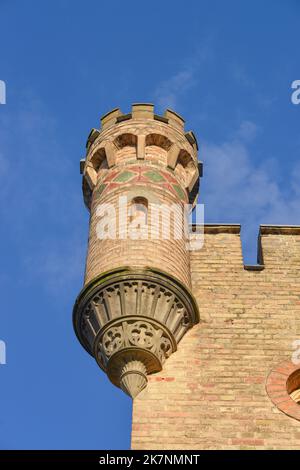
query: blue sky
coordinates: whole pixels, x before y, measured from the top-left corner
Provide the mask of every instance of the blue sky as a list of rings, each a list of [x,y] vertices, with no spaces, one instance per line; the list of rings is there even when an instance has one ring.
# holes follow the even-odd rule
[[[257,230],[260,223],[300,224],[300,191],[298,183],[300,175],[300,107],[291,103],[291,82],[300,78],[299,37],[300,4],[298,0],[232,1],[177,1],[68,1],[0,0],[0,79],[7,83],[7,105],[0,105],[1,287],[0,338],[7,344],[7,364],[0,367],[0,449],[60,449],[127,449],[130,442],[131,401],[128,397],[111,385],[96,364],[77,342],[72,329],[71,314],[74,301],[82,285],[88,228],[88,214],[82,202],[79,160],[84,155],[85,143],[90,128],[99,126],[99,117],[116,106],[128,113],[132,102],[154,102],[158,113],[170,106],[185,117],[187,124],[197,135],[200,146],[199,157],[205,162],[200,201],[205,203],[206,222],[241,223],[245,261],[255,263]]]

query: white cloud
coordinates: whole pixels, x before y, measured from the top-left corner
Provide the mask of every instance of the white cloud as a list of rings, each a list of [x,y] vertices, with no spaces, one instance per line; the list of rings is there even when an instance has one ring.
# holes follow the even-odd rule
[[[20,264],[19,283],[38,284],[52,294],[59,294],[62,299],[66,292],[82,281],[83,274],[87,227],[82,220],[84,213],[79,210],[83,206],[79,180],[74,181],[74,165],[78,170],[78,162],[68,151],[68,143],[64,141],[60,143],[56,139],[58,123],[39,102],[33,99],[23,99],[17,110],[5,112],[1,117],[0,136],[0,174],[2,181],[0,188],[1,205],[0,212],[4,236],[8,237],[13,246],[16,258]]]
[[[58,300],[62,301],[64,295],[74,289],[78,284],[78,280],[82,285],[83,279],[85,262],[86,248],[86,240],[82,240],[76,234],[70,238],[61,240],[49,239],[37,244],[35,252],[30,253],[24,257],[24,265],[29,277],[29,282],[33,281],[36,283],[42,281],[43,287]]]
[[[255,137],[259,130],[253,122],[243,122],[233,137],[222,143],[204,142],[201,151],[205,163],[200,200],[205,203],[206,217],[209,221],[229,223],[241,223],[244,230],[244,240],[253,257],[255,238],[259,224],[300,224],[300,191],[299,187],[300,169],[300,164],[295,166],[284,186],[280,185],[275,173],[269,170],[268,166],[255,163],[252,157],[250,143]]]
[[[167,79],[161,81],[157,86],[153,94],[154,100],[162,109],[171,108],[173,109],[177,107],[180,100],[190,89],[198,83],[199,78],[201,71],[201,66],[205,64],[213,55],[213,50],[211,46],[212,41],[210,36],[209,36],[203,40],[203,41],[193,56],[189,56],[172,76]]]
[[[258,127],[253,122],[246,120],[241,123],[240,127],[237,132],[237,137],[241,140],[247,141],[250,142],[255,139],[259,131]]]
[[[181,95],[189,89],[194,85],[196,81],[194,76],[197,69],[191,67],[190,69],[186,70],[180,71],[171,78],[160,83],[154,93],[155,101],[157,104],[163,108],[176,108],[178,99],[180,95]]]
[[[235,63],[231,65],[231,71],[233,79],[239,84],[244,87],[249,88],[254,88],[255,84],[252,78],[241,64],[240,64]]]

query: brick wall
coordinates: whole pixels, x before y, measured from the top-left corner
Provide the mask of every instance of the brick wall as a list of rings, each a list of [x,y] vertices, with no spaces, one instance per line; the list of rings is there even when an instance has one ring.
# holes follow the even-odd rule
[[[285,392],[282,377],[287,377],[289,369],[281,371],[279,364],[290,364],[293,340],[300,339],[300,228],[261,227],[262,260],[265,269],[257,270],[244,268],[238,226],[206,226],[204,247],[196,252],[191,252],[191,269],[193,292],[198,302],[201,322],[184,337],[175,353],[166,362],[162,372],[150,377],[148,387],[134,400],[132,426],[132,449],[300,449],[300,416],[291,417],[276,406]],[[273,397],[272,402],[266,390],[266,382],[270,372],[276,368],[275,382],[271,384]],[[292,404],[300,409],[300,405]]]

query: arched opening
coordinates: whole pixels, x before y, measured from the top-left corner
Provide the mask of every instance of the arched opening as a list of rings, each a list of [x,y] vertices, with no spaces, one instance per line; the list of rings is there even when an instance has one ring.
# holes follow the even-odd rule
[[[146,143],[145,141],[146,146],[157,146],[162,148],[167,151],[169,150],[172,144],[172,143],[166,136],[159,134],[148,134],[146,137]]]
[[[129,133],[125,133],[120,135],[114,140],[114,143],[118,150],[128,146],[131,147],[136,147],[137,143],[137,136],[133,134]]]
[[[120,135],[114,140],[114,144],[117,150],[116,153],[116,163],[119,164],[125,163],[136,160],[137,144],[137,136],[133,134],[129,133],[125,133]]]
[[[149,223],[148,222],[148,201],[146,198],[142,197],[136,197],[131,200],[130,210],[129,221],[131,222],[139,220],[145,224]]]
[[[294,372],[288,377],[287,384],[287,390],[291,398],[299,405],[300,405],[300,369]]]
[[[104,148],[100,148],[94,153],[90,159],[90,162],[94,170],[98,173],[100,169],[106,169],[108,168],[107,163],[105,150]]]
[[[165,136],[160,134],[150,134],[146,136],[145,143],[145,160],[151,161],[156,163],[158,162],[163,165],[167,165],[167,153],[173,143]]]
[[[148,234],[148,200],[143,197],[135,197],[130,201],[129,212],[129,237],[132,239],[146,239]]]
[[[175,170],[175,172],[184,183],[186,188],[187,187],[188,187],[197,169],[191,156],[187,151],[183,150],[181,150],[178,157],[177,164]]]

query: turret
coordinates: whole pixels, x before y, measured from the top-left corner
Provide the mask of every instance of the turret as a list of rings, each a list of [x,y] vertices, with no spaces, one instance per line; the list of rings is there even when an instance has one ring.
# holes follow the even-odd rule
[[[154,107],[150,104],[133,104],[131,113],[123,114],[117,108],[101,118],[101,129],[91,129],[87,142],[86,157],[80,163],[83,180],[83,194],[85,203],[90,212],[90,228],[84,286],[75,303],[73,320],[76,334],[83,347],[93,356],[114,385],[118,386],[133,398],[147,385],[147,376],[161,370],[165,361],[177,348],[185,333],[199,321],[198,307],[190,291],[191,287],[189,252],[189,237],[187,231],[187,213],[196,203],[202,167],[197,158],[198,147],[194,132],[184,132],[184,119],[169,109],[161,116],[154,114]]]

